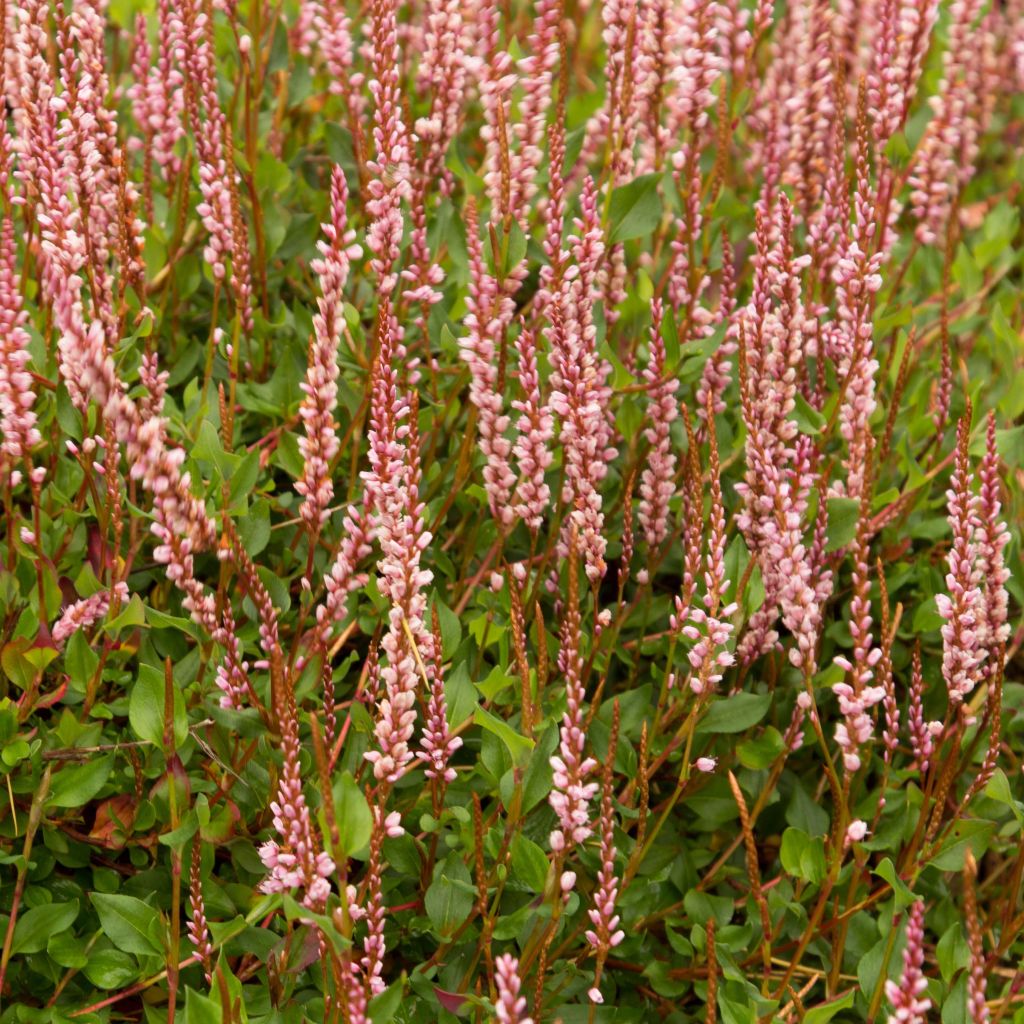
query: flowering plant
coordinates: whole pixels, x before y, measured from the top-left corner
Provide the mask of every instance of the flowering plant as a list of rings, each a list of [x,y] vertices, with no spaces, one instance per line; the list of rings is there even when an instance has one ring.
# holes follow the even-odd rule
[[[979,1021],[1024,1020],[1021,525],[1024,466],[1023,242],[1017,209],[1024,109],[1024,7],[1019,0],[790,0],[524,0],[520,2],[263,0],[8,0],[0,9],[5,120],[0,127],[0,847],[0,1021],[541,1022]]]

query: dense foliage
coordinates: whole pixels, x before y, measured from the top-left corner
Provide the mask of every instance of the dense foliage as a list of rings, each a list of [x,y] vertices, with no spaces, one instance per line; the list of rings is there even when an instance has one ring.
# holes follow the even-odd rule
[[[1024,9],[1019,0],[757,0],[541,0],[494,5],[476,0],[283,0],[7,0],[0,13],[6,116],[0,139],[0,773],[0,1021],[503,1022],[1024,1021],[1024,747],[1020,560],[1024,419],[1019,188],[1024,169]]]

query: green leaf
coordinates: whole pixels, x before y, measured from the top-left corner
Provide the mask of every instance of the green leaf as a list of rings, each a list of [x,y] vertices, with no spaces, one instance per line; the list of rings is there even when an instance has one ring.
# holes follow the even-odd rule
[[[855,539],[861,512],[861,503],[857,499],[838,497],[832,497],[827,500],[828,519],[827,524],[827,541],[826,550],[830,552],[844,547]]]
[[[812,884],[819,884],[825,877],[826,866],[823,840],[819,837],[812,837],[800,829],[791,827],[784,830],[780,851],[780,859],[786,872],[792,876]]]
[[[886,954],[887,940],[883,939],[877,942],[858,959],[856,971],[861,991],[867,998],[871,999],[879,979]]]
[[[879,865],[873,873],[888,883],[892,888],[894,892],[896,907],[901,910],[911,905],[915,900],[915,895],[903,881],[897,876],[894,865],[891,859],[887,857]]]
[[[995,333],[1000,339],[1006,342],[1016,349],[1020,345],[1021,341],[1020,335],[1014,330],[1000,305],[996,304],[993,315],[992,322],[992,326]]]
[[[241,459],[231,478],[230,489],[230,500],[232,505],[245,500],[249,495],[255,485],[259,475],[260,451],[255,449]]]
[[[558,744],[558,731],[553,722],[539,738],[535,749],[523,775],[521,789],[522,799],[521,810],[523,814],[527,813],[550,793],[552,787],[553,773],[550,763],[550,757]]]
[[[424,897],[425,910],[436,932],[443,937],[448,935],[466,919],[471,912],[475,899],[475,890],[469,870],[457,854],[452,853],[436,867],[433,880]]]
[[[518,683],[517,679],[509,675],[499,666],[494,666],[486,679],[476,684],[476,688],[487,701],[491,701],[503,690]]]
[[[662,201],[658,193],[658,187],[661,175],[653,173],[638,178],[613,190],[611,197],[609,213],[610,241],[614,243],[641,237],[649,234],[659,225],[662,214]]]
[[[773,727],[768,726],[760,736],[740,743],[737,748],[737,754],[741,764],[753,770],[759,770],[769,767],[786,748],[781,733]]]
[[[53,935],[46,944],[46,953],[53,961],[63,967],[78,969],[84,968],[89,961],[86,943],[69,931],[65,930],[59,934]]]
[[[163,749],[165,705],[165,678],[162,672],[149,665],[140,665],[137,679],[132,687],[129,702],[129,721],[132,729],[139,738],[150,742],[159,748]],[[188,737],[188,719],[183,696],[177,686],[174,686],[173,702],[174,708],[174,719],[173,728],[175,748],[180,747]]]
[[[548,859],[542,848],[522,834],[515,834],[511,844],[511,862],[513,873],[535,893],[543,893],[546,884],[549,867]]]
[[[11,947],[11,955],[30,953],[38,953],[45,949],[50,939],[71,927],[78,915],[79,905],[78,900],[64,903],[53,903],[40,905],[23,912],[18,918]]]
[[[49,805],[58,808],[77,808],[86,804],[96,796],[105,784],[113,767],[115,755],[112,753],[80,765],[64,767],[53,776],[48,801]]]
[[[146,626],[145,606],[138,594],[133,594],[128,603],[113,620],[105,624],[104,631],[110,635],[114,635],[122,629],[129,627],[133,628]]]
[[[218,429],[210,420],[204,419],[201,424],[196,438],[190,453],[194,458],[213,464],[216,468],[221,478],[226,481],[231,478],[235,464],[239,461],[237,456],[228,453],[224,450]]]
[[[808,435],[815,436],[821,433],[826,424],[826,419],[820,412],[812,407],[798,391],[795,397],[794,409],[789,419],[795,422],[802,433]]]
[[[92,892],[91,898],[99,916],[103,932],[117,948],[129,953],[148,955],[163,955],[163,927],[158,911],[138,898],[126,895]]]
[[[163,845],[180,849],[200,828],[198,817],[194,809],[190,809],[178,827],[160,835],[157,840]]]
[[[271,536],[270,510],[268,502],[262,498],[253,502],[246,513],[238,516],[234,521],[248,556],[253,557],[261,553],[265,548]]]
[[[441,633],[443,657],[447,660],[453,657],[459,645],[461,638],[461,625],[458,616],[435,594],[432,600],[432,607],[436,610]]]
[[[810,1009],[806,1013],[803,1018],[803,1024],[825,1024],[833,1019],[839,1012],[852,1006],[854,1001],[855,989],[850,989],[843,995],[829,1002]]]
[[[444,683],[446,699],[448,721],[451,726],[461,725],[464,721],[472,715],[477,704],[477,692],[470,678],[468,668],[464,661],[460,661],[446,678]]]
[[[720,928],[727,926],[731,920],[734,912],[734,903],[732,899],[725,897],[717,896],[691,889],[686,894],[684,898],[684,907],[689,917],[698,924],[706,925],[708,921],[714,918],[716,925]]]
[[[333,785],[333,792],[336,820],[339,831],[341,845],[345,853],[350,856],[362,850],[369,844],[372,828],[372,813],[364,794],[349,771],[345,771],[337,778]]]
[[[222,1013],[219,1003],[197,992],[191,988],[187,988],[185,1002],[185,1024],[221,1024],[225,1017]]]
[[[503,269],[504,275],[518,266],[521,261],[525,258],[527,250],[527,239],[517,220],[512,220],[504,242],[505,250],[505,259]]]
[[[650,983],[651,987],[657,994],[669,999],[675,999],[683,995],[690,987],[688,982],[679,978],[671,978],[670,973],[670,966],[666,961],[655,958],[644,967],[643,975]]]
[[[967,1007],[967,972],[963,972],[955,981],[942,1005],[941,1018],[942,1024],[973,1024],[972,1016],[968,1016]]]
[[[1001,768],[996,768],[991,779],[984,789],[985,795],[1009,807],[1012,811],[1018,823],[1024,825],[1024,804],[1014,798],[1012,792],[1008,778]]]
[[[136,979],[141,971],[132,956],[115,949],[101,949],[90,952],[87,965],[83,969],[83,973],[91,983],[101,989],[110,990],[123,987]]]
[[[911,150],[905,135],[902,131],[896,131],[890,138],[886,145],[884,152],[886,158],[893,168],[900,170],[906,166],[912,155]]]
[[[943,843],[938,853],[927,864],[942,871],[963,871],[967,851],[971,850],[976,859],[980,859],[986,848],[988,841],[996,827],[994,822],[977,820],[962,820],[955,824],[949,836]]]
[[[324,125],[324,131],[325,147],[331,160],[345,168],[355,168],[354,147],[351,132],[346,128],[332,121],[326,121]]]
[[[71,686],[80,693],[84,693],[99,663],[99,657],[91,650],[85,631],[79,630],[74,633],[68,641],[64,654],[64,664],[70,679]]]
[[[502,719],[498,718],[478,705],[474,713],[474,721],[503,741],[517,766],[525,765],[534,746],[534,741],[520,735]]]
[[[912,621],[912,628],[915,633],[924,633],[938,631],[946,620],[938,613],[937,604],[934,597],[930,597],[919,603],[914,613]]]
[[[830,819],[828,812],[817,802],[813,800],[801,783],[797,781],[794,787],[793,794],[785,815],[787,824],[800,828],[810,836],[824,836],[829,831]]]
[[[405,979],[404,977],[370,1000],[367,1008],[372,1024],[390,1024],[394,1021],[402,1002],[405,988]]]
[[[696,733],[728,734],[741,732],[753,726],[763,718],[771,704],[771,696],[766,694],[739,693],[734,695],[714,700],[696,727]]]
[[[943,981],[948,983],[958,970],[965,968],[969,964],[970,950],[960,921],[954,921],[943,934],[936,945],[936,958]]]
[[[14,767],[29,756],[31,752],[31,747],[24,739],[18,738],[6,743],[0,753],[0,759],[7,767]]]

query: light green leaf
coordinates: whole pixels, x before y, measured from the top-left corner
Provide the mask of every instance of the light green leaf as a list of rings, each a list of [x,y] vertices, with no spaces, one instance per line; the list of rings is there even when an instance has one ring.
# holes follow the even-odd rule
[[[812,407],[801,394],[797,391],[793,411],[790,416],[803,434],[814,436],[819,435],[826,424],[826,418],[817,410]]]
[[[893,889],[897,908],[902,910],[911,905],[915,899],[915,895],[897,874],[892,860],[887,857],[879,865],[873,873],[888,883]]]
[[[843,995],[831,1001],[809,1009],[803,1017],[804,1024],[826,1024],[837,1014],[853,1005],[856,990],[850,989]]]
[[[185,1024],[220,1024],[224,1019],[219,1003],[197,992],[191,988],[187,988],[185,1002]]]
[[[141,900],[131,896],[93,892],[91,898],[99,916],[104,934],[120,949],[129,953],[148,955],[163,955],[164,940],[162,923],[157,910]]]
[[[107,623],[104,628],[105,632],[112,636],[125,627],[142,627],[146,626],[145,606],[138,594],[133,594],[128,603],[113,620]]]
[[[827,500],[828,519],[827,524],[827,541],[826,550],[830,552],[844,547],[855,539],[861,512],[861,503],[857,499],[838,497],[832,497]]]
[[[457,854],[452,853],[436,867],[433,880],[424,897],[424,907],[431,922],[440,936],[447,936],[466,919],[471,912],[475,899],[475,890],[469,870]]]
[[[471,714],[476,706],[476,688],[469,676],[469,670],[464,662],[460,662],[444,680],[444,701],[447,706],[447,717],[451,726],[462,725]]]
[[[486,679],[476,684],[476,688],[487,701],[491,701],[503,690],[510,686],[518,683],[517,679],[509,675],[499,666],[494,666]]]
[[[99,663],[99,658],[91,649],[85,631],[79,630],[74,633],[68,641],[64,654],[64,664],[69,676],[71,687],[81,693],[84,693]]]
[[[372,1024],[392,1024],[396,1017],[403,998],[405,987],[405,977],[394,983],[370,1001],[367,1007]]]
[[[74,808],[83,806],[95,797],[106,783],[114,764],[114,754],[109,754],[81,765],[66,766],[54,775],[50,790],[48,801],[50,806],[58,808]]]
[[[647,174],[613,190],[611,197],[609,213],[610,237],[611,242],[620,242],[648,235],[659,225],[662,214],[662,202],[658,192],[660,174]]]
[[[542,848],[521,833],[517,833],[512,840],[510,852],[513,873],[535,893],[543,892],[546,884],[549,866],[548,859]]]
[[[956,824],[936,855],[927,863],[941,871],[963,871],[967,851],[971,849],[976,859],[980,859],[986,848],[988,840],[995,829],[995,822],[976,820],[962,820]]]
[[[120,988],[135,980],[141,972],[134,958],[123,952],[115,949],[93,950],[83,971],[86,978],[99,989],[110,990]]]
[[[813,884],[818,884],[824,879],[826,868],[823,840],[819,837],[812,837],[798,828],[791,827],[784,830],[780,851],[780,859],[786,872],[794,877]]]
[[[696,733],[728,734],[742,732],[759,722],[767,712],[771,702],[771,695],[763,694],[740,693],[731,696],[719,698],[712,702],[696,728]]]
[[[437,612],[442,641],[443,658],[450,659],[455,653],[461,639],[461,625],[458,616],[435,594],[432,600],[432,606]]]
[[[474,721],[503,741],[517,766],[525,765],[534,746],[534,741],[520,735],[502,719],[498,718],[478,705],[474,713]]]
[[[350,856],[364,849],[369,842],[372,829],[372,813],[364,795],[351,774],[346,771],[339,776],[333,785],[333,792],[336,820],[339,830],[341,845],[345,853]]]
[[[44,904],[25,911],[18,918],[14,933],[11,949],[11,955],[42,952],[51,938],[70,928],[78,915],[79,905],[78,900],[68,902]]]
[[[159,748],[163,749],[165,704],[165,678],[162,672],[150,665],[140,665],[138,677],[132,687],[129,702],[129,722],[136,735],[141,739],[149,741]],[[173,702],[174,710],[173,732],[175,749],[184,743],[188,735],[188,720],[183,696],[178,688],[174,686]]]

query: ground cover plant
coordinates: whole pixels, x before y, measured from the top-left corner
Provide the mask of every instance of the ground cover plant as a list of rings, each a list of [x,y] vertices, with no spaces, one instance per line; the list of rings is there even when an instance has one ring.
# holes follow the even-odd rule
[[[983,0],[768,0],[370,1],[8,0],[0,6],[5,117],[0,134],[0,937],[0,1022],[511,1022],[1024,1021],[1024,748],[1020,560],[1024,419],[1019,193],[1024,167],[1024,6]]]

